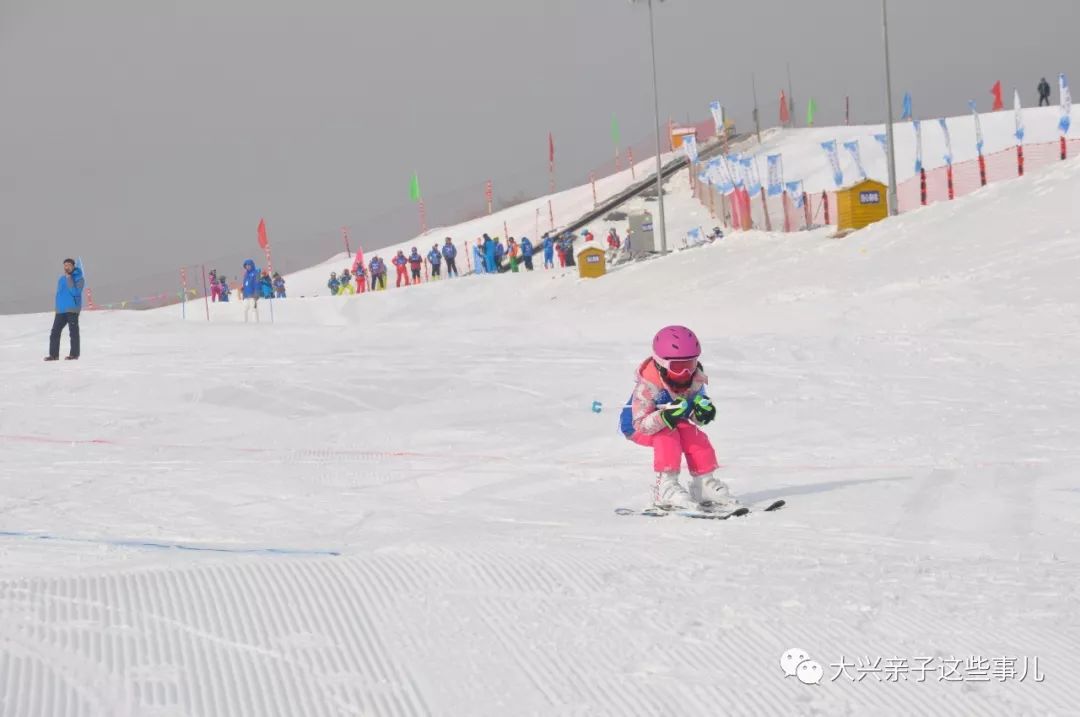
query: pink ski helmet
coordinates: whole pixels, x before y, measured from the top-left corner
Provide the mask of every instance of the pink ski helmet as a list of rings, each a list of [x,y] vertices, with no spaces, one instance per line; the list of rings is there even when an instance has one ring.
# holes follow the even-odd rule
[[[701,353],[700,342],[691,330],[682,326],[667,326],[658,333],[653,340],[653,359],[663,380],[674,388],[685,389],[691,385],[698,366],[698,359]]]
[[[701,345],[694,332],[684,326],[672,325],[661,329],[653,339],[653,356],[663,362],[680,359],[688,359],[697,360],[701,354]]]

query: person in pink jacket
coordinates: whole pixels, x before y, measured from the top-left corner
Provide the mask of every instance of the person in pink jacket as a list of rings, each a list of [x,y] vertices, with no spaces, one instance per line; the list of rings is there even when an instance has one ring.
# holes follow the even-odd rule
[[[623,409],[619,420],[623,435],[636,444],[652,448],[654,474],[652,501],[654,506],[665,510],[698,509],[725,511],[737,509],[740,505],[730,494],[728,486],[713,475],[718,466],[715,452],[708,437],[700,428],[715,420],[716,410],[705,391],[708,379],[700,363],[701,345],[694,332],[683,326],[667,326],[654,336],[651,356],[642,362],[636,374],[637,381],[632,396]],[[691,478],[688,490],[680,484],[679,478],[684,455]]]

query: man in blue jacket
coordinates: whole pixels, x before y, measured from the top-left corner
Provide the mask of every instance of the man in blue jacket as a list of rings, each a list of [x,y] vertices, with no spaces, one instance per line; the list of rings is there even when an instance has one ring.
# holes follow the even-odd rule
[[[474,273],[478,274],[482,274],[486,273],[486,260],[483,251],[483,241],[479,239],[473,247],[473,253]]]
[[[527,271],[534,271],[533,261],[534,249],[532,242],[527,237],[523,237],[520,244],[521,251],[523,260]]]
[[[454,246],[451,237],[446,237],[444,245],[442,249],[443,256],[446,262],[447,270],[447,278],[459,276],[456,264],[457,248]]]
[[[245,322],[249,322],[249,312],[254,311],[256,322],[259,322],[259,315],[257,305],[261,293],[260,282],[260,274],[253,260],[247,259],[243,265],[245,272],[242,282],[242,294],[244,301],[244,314]]]
[[[57,361],[59,357],[60,341],[63,329],[66,325],[69,329],[70,351],[67,360],[78,360],[80,353],[80,335],[78,319],[82,308],[82,292],[85,284],[82,271],[73,259],[68,258],[63,261],[63,272],[58,281],[55,303],[56,314],[50,337],[49,354],[44,361]]]
[[[484,235],[483,250],[485,262],[485,273],[492,274],[496,272],[496,247],[495,243],[489,235],[485,233]]]
[[[549,234],[545,233],[543,239],[544,267],[546,269],[554,269],[554,242]]]
[[[431,266],[431,272],[432,280],[438,280],[440,277],[442,259],[442,255],[437,244],[433,244],[432,248],[427,255],[427,259]]]

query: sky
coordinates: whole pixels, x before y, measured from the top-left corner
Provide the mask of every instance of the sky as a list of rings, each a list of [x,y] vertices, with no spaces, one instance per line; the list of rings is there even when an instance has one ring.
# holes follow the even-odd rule
[[[409,178],[418,172],[431,226],[462,221],[484,211],[484,182],[493,181],[496,206],[547,192],[548,131],[555,136],[558,185],[577,185],[614,162],[611,122],[617,116],[623,145],[633,144],[636,158],[653,144],[653,113],[647,8],[624,0],[486,0],[363,2],[352,0],[98,0],[0,0],[0,313],[49,310],[63,258],[81,257],[98,303],[178,289],[180,267],[210,266],[235,276],[244,257],[260,258],[255,229],[266,218],[277,269],[292,271],[320,261],[342,249],[341,226],[368,251],[417,234],[418,210],[409,200]],[[883,64],[880,5],[875,1],[729,3],[712,0],[654,2],[661,115],[683,121],[707,119],[709,101],[720,99],[741,129],[751,126],[754,78],[765,126],[776,124],[777,100],[790,66],[799,119],[810,96],[818,103],[817,124],[843,123],[845,97],[850,97],[854,122],[884,119]],[[894,97],[911,90],[918,117],[966,113],[969,98],[989,110],[990,88],[996,79],[1034,105],[1039,77],[1080,76],[1073,34],[1080,21],[1080,9],[1073,0],[1033,0],[990,7],[984,0],[891,0],[890,13]]]

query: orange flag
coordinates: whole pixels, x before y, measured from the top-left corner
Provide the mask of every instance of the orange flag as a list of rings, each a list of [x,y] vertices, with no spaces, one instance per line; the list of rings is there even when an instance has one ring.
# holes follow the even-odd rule
[[[260,219],[258,227],[258,242],[260,247],[265,251],[268,246],[268,240],[266,227],[264,219]]]
[[[1003,110],[1004,106],[1002,92],[1002,86],[1000,81],[997,81],[992,88],[991,91],[994,97],[994,101],[992,111],[998,111]]]

